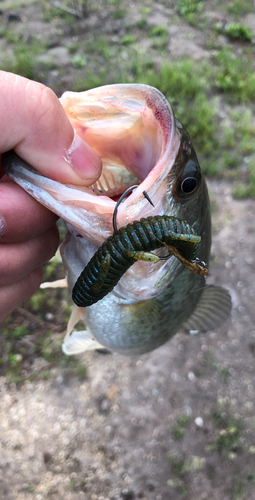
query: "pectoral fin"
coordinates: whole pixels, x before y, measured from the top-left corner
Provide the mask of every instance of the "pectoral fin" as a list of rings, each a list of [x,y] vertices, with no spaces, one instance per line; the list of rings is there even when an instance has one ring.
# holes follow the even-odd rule
[[[210,286],[205,287],[196,308],[188,320],[184,323],[182,328],[185,333],[195,334],[213,330],[220,326],[228,317],[230,314],[232,305],[231,298],[227,290],[221,287],[209,285]]]
[[[76,355],[88,350],[104,349],[105,348],[94,339],[89,331],[74,331],[66,341],[62,344],[62,348],[63,352],[67,355]]]
[[[81,319],[84,323],[86,316],[86,309],[74,305],[67,327],[67,330],[62,347],[63,352],[67,355],[72,355],[79,354],[87,350],[104,349],[102,345],[97,342],[88,328],[82,331],[74,331],[74,327]]]

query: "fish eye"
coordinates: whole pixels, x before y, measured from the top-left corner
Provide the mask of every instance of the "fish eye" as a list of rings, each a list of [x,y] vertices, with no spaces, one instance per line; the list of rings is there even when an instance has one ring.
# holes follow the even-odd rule
[[[196,189],[197,183],[197,179],[193,177],[188,177],[182,181],[181,185],[181,189],[183,193],[190,194]]]
[[[183,170],[181,175],[175,184],[175,188],[174,190],[178,198],[183,199],[189,199],[190,196],[196,193],[201,183],[201,172],[199,164],[191,160],[188,161]]]

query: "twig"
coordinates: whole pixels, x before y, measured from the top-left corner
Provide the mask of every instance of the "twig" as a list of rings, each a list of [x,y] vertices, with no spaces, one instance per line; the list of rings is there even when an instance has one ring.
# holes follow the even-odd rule
[[[60,2],[56,1],[54,1],[53,4],[55,7],[60,9],[68,13],[76,16],[80,18],[82,18],[82,14],[75,9],[70,8],[66,6],[61,5]]]
[[[45,321],[38,318],[32,313],[18,306],[17,308],[16,306],[16,312],[20,314],[24,317],[25,317],[31,321],[34,322],[43,327],[46,328],[53,330],[55,332],[61,332],[66,329],[66,325],[55,325],[51,323]]]

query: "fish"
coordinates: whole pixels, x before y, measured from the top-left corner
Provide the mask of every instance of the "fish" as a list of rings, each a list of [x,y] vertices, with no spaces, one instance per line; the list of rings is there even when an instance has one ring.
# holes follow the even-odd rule
[[[179,120],[175,118],[171,105],[159,90],[144,84],[113,84],[81,92],[65,92],[60,99],[62,105],[77,134],[83,138],[101,158],[103,167],[101,175],[97,182],[88,187],[65,185],[42,176],[13,152],[4,153],[2,162],[7,174],[42,204],[64,219],[68,231],[61,247],[61,254],[67,274],[68,288],[72,291],[83,270],[98,250],[112,234],[113,215],[117,201],[124,192],[133,185],[138,185],[119,205],[116,220],[119,229],[148,217],[167,216],[184,220],[201,239],[196,256],[203,263],[209,263],[211,243],[211,224],[210,203],[206,183],[188,132]],[[177,257],[172,254],[168,260],[159,259],[155,262],[138,261],[129,267],[113,288],[100,300],[87,307],[74,306],[68,323],[66,336],[62,348],[65,354],[77,354],[86,350],[103,347],[108,350],[131,356],[145,354],[159,347],[180,331],[192,333],[205,332],[216,328],[229,316],[231,309],[231,298],[227,290],[218,286],[208,286],[204,275],[196,274],[185,268]],[[75,326],[81,319],[85,325],[85,330],[76,331]],[[154,250],[155,255],[162,256],[166,250],[161,248]],[[153,204],[149,204],[144,194],[145,191]]]

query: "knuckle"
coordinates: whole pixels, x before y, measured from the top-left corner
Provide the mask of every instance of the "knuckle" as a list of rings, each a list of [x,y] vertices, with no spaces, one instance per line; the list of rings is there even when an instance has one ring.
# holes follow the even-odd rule
[[[51,123],[55,123],[54,122],[56,118],[56,114],[61,110],[61,106],[57,97],[55,93],[49,88],[42,84],[37,83],[28,81],[26,92],[27,96],[26,103],[29,108],[30,115],[34,121],[37,125],[37,128],[48,129]]]

